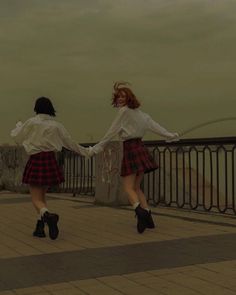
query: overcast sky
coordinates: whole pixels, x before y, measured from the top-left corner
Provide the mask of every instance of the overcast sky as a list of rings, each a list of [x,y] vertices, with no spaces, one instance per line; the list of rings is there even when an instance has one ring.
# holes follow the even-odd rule
[[[113,83],[118,80],[130,81],[132,88],[142,103],[142,110],[149,113],[155,120],[171,131],[179,132],[206,121],[236,116],[236,0],[84,0],[0,0],[0,80],[1,88],[0,97],[1,101],[0,116],[0,143],[12,143],[9,133],[18,119],[24,120],[33,115],[34,100],[40,96],[51,97],[57,112],[57,119],[62,122],[75,139],[80,142],[94,142],[99,140],[112,122],[116,112],[110,105],[110,101]],[[203,137],[236,135],[236,121],[215,124],[186,134],[186,137]],[[153,139],[161,139],[156,135],[148,134],[146,138]]]

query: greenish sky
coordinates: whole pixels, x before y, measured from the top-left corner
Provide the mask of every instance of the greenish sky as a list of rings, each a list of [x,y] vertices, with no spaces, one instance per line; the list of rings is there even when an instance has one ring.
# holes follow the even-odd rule
[[[134,91],[141,101],[143,110],[151,114],[154,119],[171,131],[181,131],[206,121],[220,118],[236,116],[236,0],[85,0],[0,0],[0,73],[1,93],[0,124],[1,128],[0,143],[12,143],[9,133],[18,119],[24,120],[33,115],[34,100],[41,95],[51,98],[58,112],[58,118],[77,141],[84,142],[98,141],[109,126],[116,112],[110,105],[110,100],[113,83],[118,80],[130,81]],[[186,135],[186,137],[230,136],[236,133],[236,120],[209,126]],[[160,139],[157,135],[148,134],[147,138]]]

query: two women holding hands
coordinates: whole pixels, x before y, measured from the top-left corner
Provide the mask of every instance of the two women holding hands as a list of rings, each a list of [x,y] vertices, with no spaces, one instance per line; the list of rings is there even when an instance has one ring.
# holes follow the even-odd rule
[[[140,110],[140,103],[133,92],[127,85],[127,83],[115,83],[112,101],[112,105],[118,109],[118,113],[110,127],[103,138],[97,144],[92,147],[86,148],[76,143],[62,124],[54,120],[55,114],[55,110],[49,98],[39,97],[36,101],[34,109],[36,116],[27,120],[25,123],[18,122],[15,129],[10,133],[16,142],[23,145],[26,151],[30,156],[25,168],[22,182],[29,185],[32,202],[39,216],[37,221],[36,228],[33,235],[39,237],[45,237],[44,224],[46,223],[49,228],[49,235],[51,239],[56,239],[59,233],[58,224],[59,217],[58,214],[49,212],[45,197],[48,187],[60,184],[64,179],[56,160],[55,156],[55,152],[60,151],[64,147],[78,153],[83,156],[92,156],[104,150],[106,144],[117,136],[123,143],[123,157],[120,174],[123,179],[123,186],[124,190],[127,194],[129,202],[133,207],[137,216],[137,230],[140,234],[147,228],[153,228],[155,227],[146,198],[140,186],[145,172],[148,173],[158,168],[158,167],[142,140],[147,130],[161,135],[169,140],[178,140],[179,136],[178,133],[171,133],[157,123],[147,114]]]

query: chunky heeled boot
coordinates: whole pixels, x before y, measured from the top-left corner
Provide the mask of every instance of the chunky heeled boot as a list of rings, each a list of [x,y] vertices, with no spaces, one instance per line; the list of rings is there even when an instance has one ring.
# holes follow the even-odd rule
[[[46,237],[44,230],[44,224],[43,220],[37,220],[36,228],[34,232],[33,231],[33,236],[38,237]]]
[[[147,210],[143,209],[140,205],[138,205],[135,210],[137,218],[137,230],[139,233],[143,233],[144,231],[147,227],[147,217],[148,213]]]
[[[147,227],[148,228],[153,229],[151,228],[155,228],[155,226],[151,213],[151,211],[149,211],[146,219]]]
[[[43,216],[43,221],[48,225],[49,229],[49,237],[53,240],[54,240],[58,237],[59,231],[57,224],[59,219],[59,216],[57,214],[53,213],[45,212]]]

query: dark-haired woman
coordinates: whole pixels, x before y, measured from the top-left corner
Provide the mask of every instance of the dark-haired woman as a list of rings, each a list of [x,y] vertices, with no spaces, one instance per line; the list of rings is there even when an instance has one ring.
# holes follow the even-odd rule
[[[142,141],[145,132],[149,130],[162,136],[170,140],[178,140],[178,133],[172,133],[163,128],[148,115],[139,109],[140,104],[136,97],[130,88],[125,85],[128,83],[115,83],[114,88],[114,93],[112,99],[112,105],[119,109],[116,117],[108,131],[98,144],[92,147],[90,151],[90,155],[98,153],[102,151],[108,142],[118,135],[123,142],[123,158],[121,168],[121,175],[123,179],[123,183],[124,189],[128,196],[129,201],[136,213],[137,217],[137,230],[140,234],[147,228],[154,228],[155,226],[147,202],[146,198],[140,186],[143,178],[144,174],[153,171],[158,167],[154,160]]]
[[[87,152],[85,148],[74,142],[69,134],[62,124],[54,120],[55,114],[56,112],[49,98],[41,97],[36,100],[34,110],[37,115],[29,119],[24,123],[18,122],[15,129],[11,131],[11,135],[18,144],[22,144],[30,157],[27,163],[23,174],[23,178],[22,182],[29,185],[32,202],[39,216],[37,221],[36,228],[32,235],[39,237],[45,237],[44,226],[45,222],[49,228],[49,235],[51,239],[56,239],[59,233],[58,224],[59,215],[48,211],[45,195],[49,187],[56,185],[58,185],[64,181],[64,178],[55,158],[55,152],[60,151],[63,147],[76,152],[84,156],[87,156]]]

